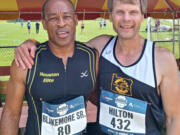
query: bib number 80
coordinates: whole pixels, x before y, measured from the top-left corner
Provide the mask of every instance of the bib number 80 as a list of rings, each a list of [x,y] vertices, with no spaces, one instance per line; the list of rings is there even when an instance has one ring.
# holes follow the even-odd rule
[[[58,130],[58,135],[69,135],[71,133],[71,129],[70,125],[67,125],[63,127],[59,127]]]
[[[123,130],[130,131],[130,127],[129,129],[130,124],[130,120],[127,120],[117,119],[113,117],[111,121],[111,126],[112,124],[113,128],[118,128],[116,129]]]

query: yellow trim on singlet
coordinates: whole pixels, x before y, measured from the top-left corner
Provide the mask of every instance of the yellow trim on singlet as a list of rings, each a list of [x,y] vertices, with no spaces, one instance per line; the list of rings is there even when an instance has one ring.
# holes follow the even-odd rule
[[[93,64],[96,65],[96,62],[94,52],[89,48],[80,44],[76,44],[88,50],[92,53],[93,60]],[[93,70],[94,72],[93,77],[95,81],[96,79],[96,73],[95,66],[93,66]]]
[[[27,83],[28,85],[30,78],[31,71],[30,69],[28,75]]]
[[[31,82],[29,86],[29,94],[32,100],[34,107],[37,119],[38,129],[38,134],[41,135],[40,127],[39,118],[36,105],[32,95],[31,94],[31,90],[32,84],[34,80],[35,75],[37,66],[37,59],[40,52],[47,49],[48,48],[39,48],[41,49],[37,51],[37,56],[36,54],[35,61],[34,70]]]
[[[95,85],[95,81],[93,77],[91,65],[91,57],[90,53],[86,50],[82,48],[78,47],[76,48],[79,49],[88,53],[89,57],[90,70],[92,80],[93,86]]]
[[[48,46],[45,44],[41,44],[41,46],[40,44],[36,50],[40,49],[40,48]]]

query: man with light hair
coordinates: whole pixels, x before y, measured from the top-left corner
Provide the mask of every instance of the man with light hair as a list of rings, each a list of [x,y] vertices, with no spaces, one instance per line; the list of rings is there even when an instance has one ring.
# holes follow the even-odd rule
[[[95,38],[86,43],[87,45],[98,50],[100,55],[99,62],[99,66],[98,89],[92,93],[90,97],[91,101],[98,101],[93,103],[98,105],[98,120],[99,126],[102,132],[97,134],[112,134],[116,135],[123,134],[130,135],[128,134],[139,135],[160,135],[165,120],[166,118],[166,135],[178,135],[180,132],[180,92],[178,82],[178,71],[176,62],[173,54],[165,48],[160,47],[153,42],[142,38],[139,34],[140,26],[144,19],[144,13],[146,13],[147,0],[108,0],[108,7],[110,11],[110,20],[113,24],[114,30],[118,36],[102,35]],[[24,68],[26,66],[30,68],[34,62],[33,62],[32,58],[34,55],[34,51],[36,47],[31,41],[27,41],[15,50],[16,58],[16,63]]]

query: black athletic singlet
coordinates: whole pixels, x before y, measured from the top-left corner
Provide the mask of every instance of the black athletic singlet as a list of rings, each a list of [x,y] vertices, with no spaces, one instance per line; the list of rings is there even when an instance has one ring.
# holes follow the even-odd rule
[[[115,55],[115,48],[117,40],[117,37],[113,37],[108,43],[103,50],[100,57],[99,66],[99,75],[98,79],[100,92],[103,89],[111,92],[130,97],[144,101],[148,103],[145,120],[146,129],[145,127],[146,135],[160,135],[164,120],[164,114],[161,97],[158,95],[155,69],[154,50],[154,43],[148,40],[145,40],[144,47],[144,48],[140,57],[136,62],[131,65],[127,66],[123,66],[117,59]]]
[[[48,45],[48,42],[39,45],[35,55],[35,63],[32,69],[28,70],[26,82],[26,93],[25,93],[28,103],[29,108],[28,113],[28,118],[26,127],[26,131],[25,135],[40,135],[41,129],[42,102],[43,101],[54,104],[58,103],[59,104],[79,96],[84,96],[85,100],[86,101],[90,92],[93,88],[95,83],[96,78],[95,74],[96,60],[96,55],[94,50],[82,44],[83,43],[75,42],[74,55],[70,58],[68,58],[67,66],[65,68],[61,58],[56,57],[51,51]]]

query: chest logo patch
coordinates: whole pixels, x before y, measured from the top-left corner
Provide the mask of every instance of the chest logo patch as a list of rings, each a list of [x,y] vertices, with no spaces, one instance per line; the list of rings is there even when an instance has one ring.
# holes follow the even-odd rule
[[[89,77],[88,76],[87,69],[85,72],[81,72],[81,73],[80,77],[83,78]]]
[[[132,88],[133,80],[131,79],[120,77],[119,78],[117,74],[113,74],[112,76],[111,89],[113,92],[124,95],[131,96],[132,96]]]

